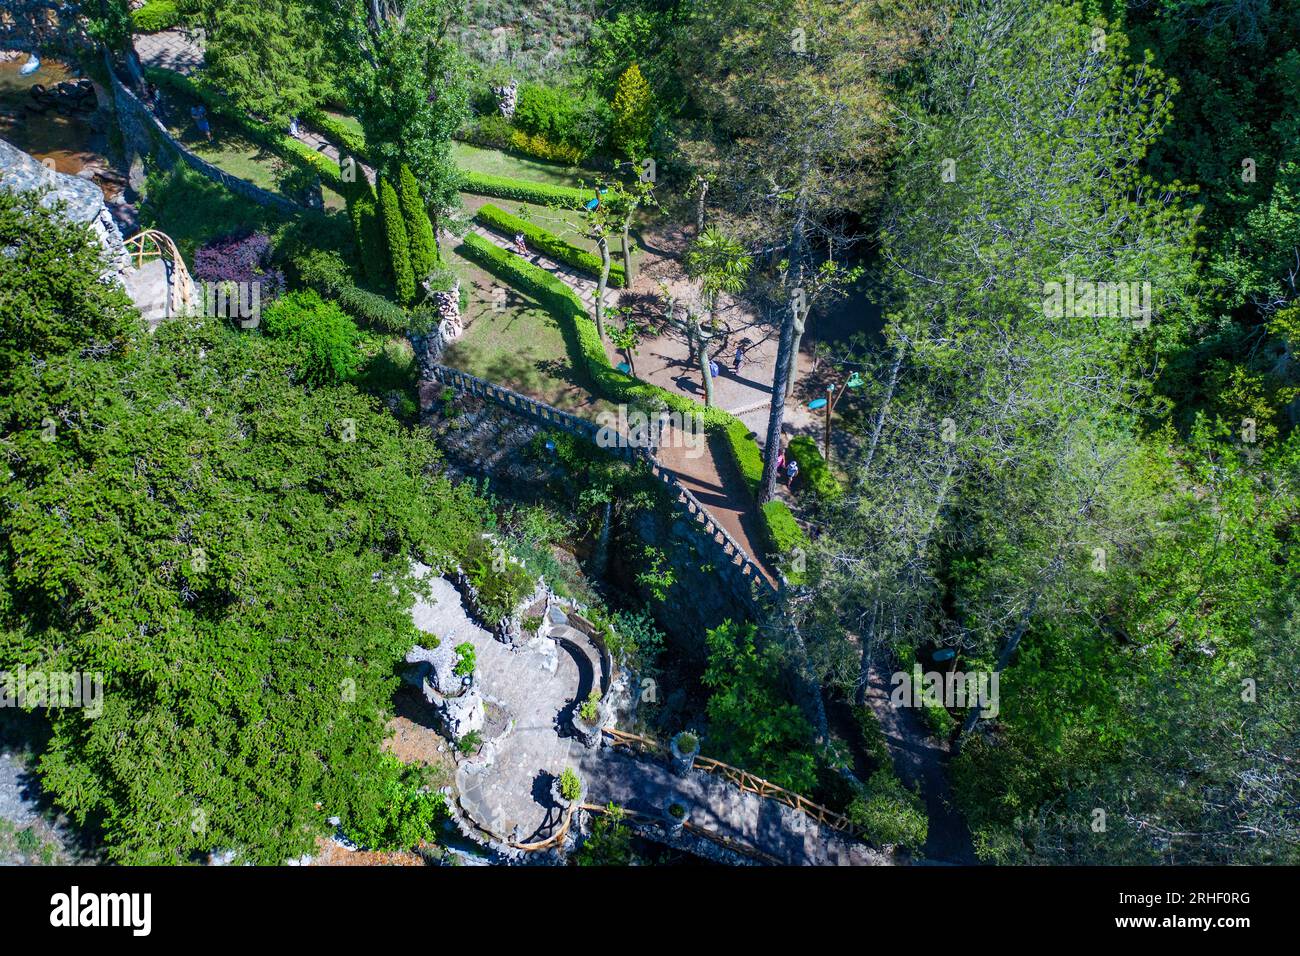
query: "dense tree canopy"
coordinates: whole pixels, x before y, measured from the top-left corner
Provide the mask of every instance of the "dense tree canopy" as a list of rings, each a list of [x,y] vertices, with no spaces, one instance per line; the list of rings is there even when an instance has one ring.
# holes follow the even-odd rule
[[[99,266],[86,232],[0,192],[0,246],[14,246],[17,255],[0,257],[0,297],[29,322],[6,324],[1,345],[7,385],[0,406],[7,477],[3,490],[3,660],[34,668],[103,674],[103,715],[51,709],[53,740],[39,763],[45,787],[76,819],[103,825],[112,857],[129,862],[177,862],[207,851],[230,849],[263,864],[309,851],[326,818],[374,802],[366,788],[392,786],[376,765],[398,664],[416,638],[408,615],[411,559],[443,563],[482,527],[480,502],[439,477],[435,452],[347,385],[312,388],[294,337],[272,338],[214,320],[168,322],[150,337],[123,294],[95,281]]]

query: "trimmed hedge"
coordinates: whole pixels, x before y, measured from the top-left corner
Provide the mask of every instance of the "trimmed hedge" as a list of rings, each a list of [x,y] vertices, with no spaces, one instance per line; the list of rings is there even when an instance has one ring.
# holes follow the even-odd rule
[[[485,174],[464,170],[462,187],[464,191],[475,194],[582,210],[588,201],[595,196],[594,189],[582,189]]]
[[[388,247],[390,267],[392,271],[397,298],[400,303],[409,305],[415,297],[415,279],[411,260],[409,239],[396,190],[388,179],[380,177],[378,183],[379,209]]]
[[[366,141],[363,134],[351,128],[318,107],[312,107],[302,112],[301,119],[339,147],[342,153],[348,154],[365,161],[369,160]]]
[[[726,426],[724,436],[733,461],[752,495],[756,497],[760,486],[763,469],[763,459],[762,452],[755,440],[750,438],[750,429],[742,421],[733,418]]]
[[[174,0],[147,0],[144,6],[132,11],[130,15],[134,31],[138,33],[155,33],[172,28],[180,22],[181,15]]]
[[[771,500],[763,504],[759,510],[760,521],[767,543],[769,553],[780,556],[790,555],[797,550],[807,553],[808,540],[789,509],[784,503],[778,500]],[[793,572],[787,575],[796,584],[803,576]]]
[[[838,500],[843,494],[843,488],[818,449],[816,442],[812,437],[804,435],[792,439],[787,447],[787,454],[797,462],[799,469],[799,480],[806,482],[818,498],[827,501]]]
[[[214,116],[240,129],[245,135],[297,165],[319,175],[323,184],[341,194],[346,194],[349,184],[344,183],[339,166],[325,156],[270,124],[255,120],[225,95],[174,71],[148,66],[143,69],[145,77],[156,84],[197,100],[204,104]]]
[[[409,320],[406,312],[399,306],[384,297],[352,285],[345,285],[334,290],[332,294],[342,308],[354,317],[372,326],[396,333],[404,333],[408,328]]]
[[[479,209],[476,218],[484,224],[506,235],[523,234],[527,243],[538,251],[557,261],[562,262],[598,277],[602,267],[601,257],[575,245],[533,223],[511,214],[491,204],[487,204]],[[609,286],[620,289],[626,285],[625,273],[621,264],[611,262]]]
[[[558,316],[575,368],[586,372],[596,393],[613,402],[627,404],[652,413],[665,409],[685,415],[699,415],[709,433],[722,432],[731,455],[752,494],[756,493],[762,471],[762,454],[745,424],[723,409],[703,406],[690,398],[638,380],[610,365],[596,327],[578,296],[558,278],[474,233],[467,233],[459,253],[540,302]],[[783,556],[798,548],[807,551],[808,540],[783,501],[769,501],[760,508],[759,516],[771,555]]]
[[[410,259],[412,272],[418,288],[419,282],[430,275],[438,265],[439,257],[432,223],[414,175],[409,166],[403,163],[400,168],[397,185],[398,200],[410,245]]]

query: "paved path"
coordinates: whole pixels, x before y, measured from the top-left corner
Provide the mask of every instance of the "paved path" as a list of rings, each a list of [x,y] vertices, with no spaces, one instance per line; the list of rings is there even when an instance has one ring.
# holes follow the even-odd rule
[[[202,67],[204,62],[204,50],[202,32],[176,29],[152,34],[138,34],[133,37],[133,44],[142,65],[168,69],[189,76]]]
[[[598,286],[597,280],[566,265],[557,262],[537,252],[531,250],[524,258],[530,263],[549,272],[561,280],[576,293],[593,316]],[[492,242],[499,247],[513,252],[512,237],[507,237],[494,231],[475,221],[470,228],[472,232]],[[605,296],[605,304],[607,308],[617,306],[619,301],[619,291],[608,287]],[[615,360],[615,364],[624,360],[620,357]]]
[[[885,862],[881,855],[828,829],[783,804],[741,790],[720,777],[697,771],[678,778],[662,764],[603,747],[593,750],[562,734],[571,710],[598,680],[597,663],[589,654],[570,651],[546,637],[517,649],[498,642],[468,618],[457,590],[443,578],[431,579],[431,599],[417,601],[412,614],[418,629],[455,643],[470,641],[476,650],[480,690],[485,700],[509,719],[509,727],[488,738],[481,755],[460,765],[456,777],[462,809],[482,828],[512,842],[537,842],[556,832],[563,818],[550,799],[551,782],[566,766],[577,770],[587,786],[586,802],[604,805],[610,802],[651,814],[661,814],[670,798],[681,800],[690,808],[690,821],[795,865],[871,864]],[[576,646],[582,635],[565,628]]]

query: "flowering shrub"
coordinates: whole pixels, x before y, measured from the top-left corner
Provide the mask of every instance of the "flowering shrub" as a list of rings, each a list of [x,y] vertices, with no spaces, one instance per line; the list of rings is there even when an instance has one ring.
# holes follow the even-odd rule
[[[197,280],[217,282],[261,282],[260,297],[263,304],[280,294],[286,288],[283,272],[271,266],[272,249],[270,237],[264,232],[240,232],[217,238],[200,247],[195,254],[193,274]]]

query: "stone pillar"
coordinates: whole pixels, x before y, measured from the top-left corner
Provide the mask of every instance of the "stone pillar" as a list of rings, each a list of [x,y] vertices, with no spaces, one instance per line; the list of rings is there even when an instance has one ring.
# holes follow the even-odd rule
[[[684,731],[674,735],[670,742],[672,772],[679,776],[686,776],[692,768],[695,759],[699,752],[699,739],[697,735],[690,732]]]

